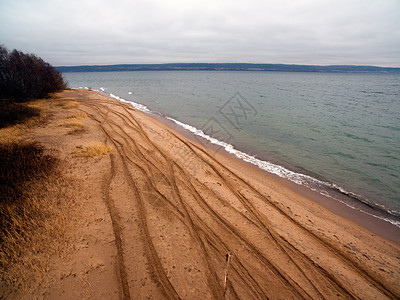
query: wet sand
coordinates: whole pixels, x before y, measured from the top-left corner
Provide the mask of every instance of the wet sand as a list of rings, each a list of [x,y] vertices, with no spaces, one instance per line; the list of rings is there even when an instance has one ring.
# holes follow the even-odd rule
[[[85,113],[87,117],[83,121],[86,131],[76,136],[56,136],[50,124],[35,133],[42,143],[59,149],[64,159],[70,161],[70,173],[82,178],[84,189],[80,191],[81,199],[90,199],[88,209],[82,210],[81,219],[87,218],[86,226],[77,224],[76,235],[82,234],[88,242],[87,247],[76,247],[68,261],[53,260],[50,265],[48,276],[52,276],[51,285],[41,287],[48,297],[75,296],[135,299],[246,299],[350,298],[377,299],[400,297],[400,247],[398,243],[380,237],[354,222],[333,213],[287,184],[246,163],[189,139],[158,120],[125,104],[91,91],[81,90],[68,90],[58,94],[58,102],[74,101],[79,104],[68,113]],[[70,154],[76,146],[83,146],[93,140],[101,140],[114,149],[111,153],[100,158],[73,158]],[[86,272],[77,271],[77,266],[87,258],[100,263]],[[68,278],[55,275],[61,269],[72,269]],[[86,285],[79,280],[84,275]]]

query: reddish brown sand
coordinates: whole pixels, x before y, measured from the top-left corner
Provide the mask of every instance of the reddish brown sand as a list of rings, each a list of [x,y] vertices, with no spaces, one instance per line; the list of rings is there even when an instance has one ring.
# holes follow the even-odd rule
[[[67,135],[67,129],[57,125],[68,113],[60,108],[52,110],[55,117],[44,127],[33,130],[33,136],[47,147],[58,149],[62,158],[68,163],[65,172],[80,179],[82,188],[77,192],[80,196],[81,208],[71,236],[72,251],[68,258],[53,257],[42,282],[33,292],[14,294],[18,298],[42,297],[52,299],[249,299],[347,298],[379,299],[400,297],[400,245],[379,237],[353,222],[336,215],[260,170],[221,153],[217,153],[185,137],[159,121],[129,106],[94,92],[81,90],[66,90],[50,101],[61,102],[76,101],[79,105],[69,110],[69,114],[85,113],[87,117],[81,121],[87,130],[77,135]],[[102,157],[78,158],[70,155],[78,147],[84,147],[94,141],[101,141],[114,148],[111,153]]]

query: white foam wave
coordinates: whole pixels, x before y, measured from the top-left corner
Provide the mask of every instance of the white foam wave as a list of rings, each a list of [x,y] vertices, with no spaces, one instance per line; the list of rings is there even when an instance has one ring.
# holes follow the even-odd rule
[[[330,184],[316,179],[307,175],[302,174],[291,171],[281,166],[272,163],[267,161],[260,160],[255,157],[248,154],[235,149],[233,145],[216,139],[204,133],[203,131],[192,126],[181,122],[169,117],[165,117],[174,122],[178,125],[203,138],[207,140],[213,144],[223,147],[227,152],[233,154],[237,157],[245,161],[257,166],[262,169],[271,173],[277,175],[282,178],[286,178],[294,182],[299,184],[304,185],[310,182],[330,187]]]
[[[134,108],[144,112],[149,113],[151,112],[146,106],[132,101],[129,101],[120,97],[110,93],[109,96],[121,102],[126,103],[134,107]]]

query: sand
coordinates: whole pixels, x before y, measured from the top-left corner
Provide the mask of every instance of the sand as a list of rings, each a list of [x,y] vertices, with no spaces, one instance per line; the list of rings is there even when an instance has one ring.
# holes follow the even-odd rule
[[[65,173],[80,180],[80,188],[76,192],[80,207],[77,218],[71,219],[70,255],[62,258],[55,256],[50,259],[48,270],[33,291],[9,294],[10,298],[42,297],[49,299],[241,299],[355,298],[370,299],[400,298],[400,247],[398,243],[380,237],[354,222],[335,214],[283,182],[254,167],[188,138],[156,119],[129,106],[95,92],[83,90],[67,90],[57,94],[58,99],[50,99],[53,118],[46,126],[32,130],[32,137],[47,147],[57,149],[65,164]],[[78,150],[83,149],[94,142],[102,142],[113,149],[108,154],[91,157],[78,157],[71,154]],[[82,115],[83,129],[75,134],[66,126],[59,126],[69,115]]]

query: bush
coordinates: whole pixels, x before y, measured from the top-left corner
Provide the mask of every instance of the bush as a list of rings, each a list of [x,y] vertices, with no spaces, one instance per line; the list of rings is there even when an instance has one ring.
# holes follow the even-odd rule
[[[61,73],[54,69],[51,65],[35,55],[31,54],[26,54],[18,50],[14,50],[10,52],[4,47],[0,45],[0,99],[6,99],[15,102],[23,102],[27,100],[43,98],[48,96],[48,94],[66,88],[66,84],[63,79]]]

